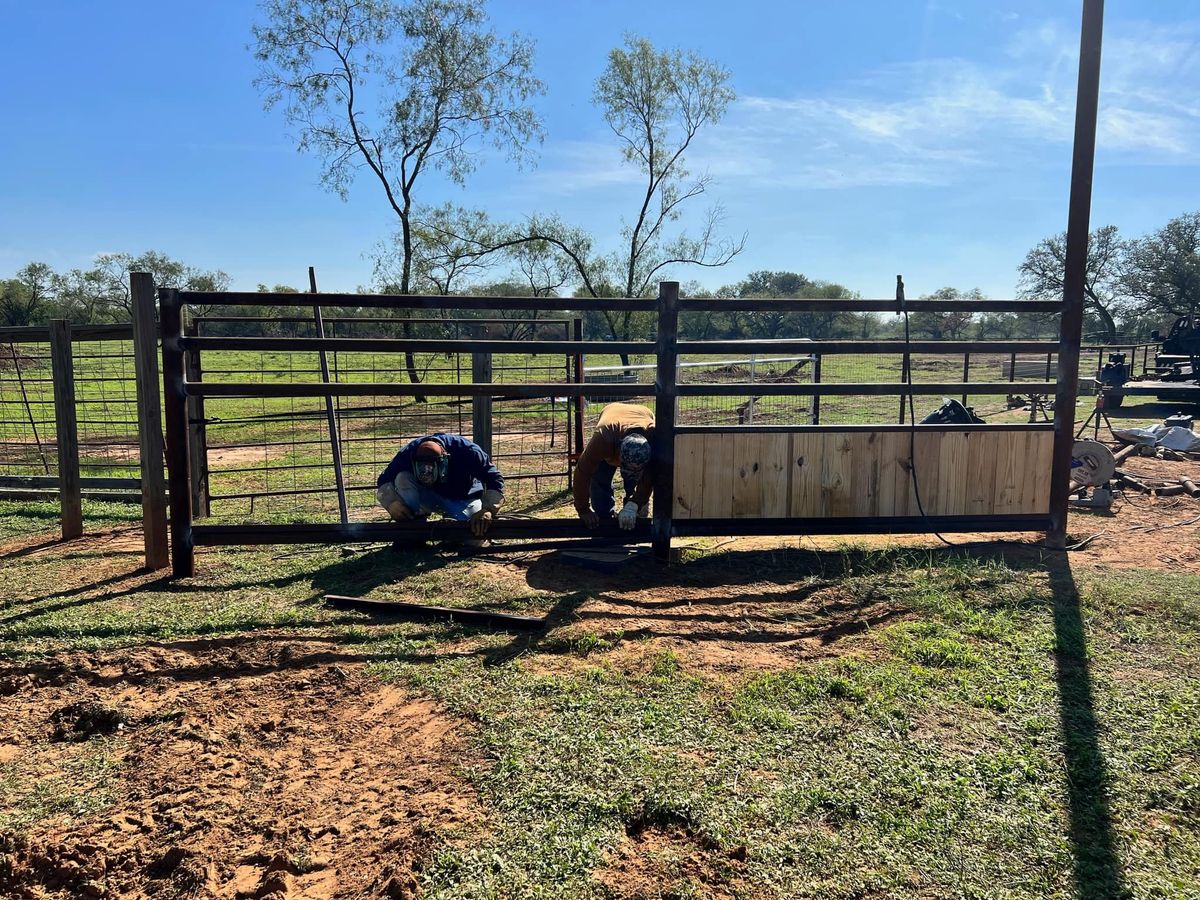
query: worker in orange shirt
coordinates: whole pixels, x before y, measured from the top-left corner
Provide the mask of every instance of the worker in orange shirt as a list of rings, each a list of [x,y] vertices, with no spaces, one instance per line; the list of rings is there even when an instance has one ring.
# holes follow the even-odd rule
[[[614,403],[604,407],[596,428],[579,459],[574,476],[573,491],[575,508],[581,520],[590,528],[596,528],[603,519],[612,518],[615,507],[614,477],[620,471],[624,489],[624,503],[617,518],[620,529],[631,530],[638,519],[648,517],[653,484],[654,415],[650,409],[636,404]]]

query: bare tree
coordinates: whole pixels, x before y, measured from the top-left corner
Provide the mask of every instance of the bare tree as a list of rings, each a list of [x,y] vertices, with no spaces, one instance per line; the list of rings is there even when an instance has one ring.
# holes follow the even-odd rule
[[[1122,276],[1128,244],[1120,238],[1118,227],[1110,225],[1095,229],[1089,237],[1085,285],[1085,309],[1094,316],[1102,330],[1105,343],[1115,342],[1117,338],[1116,316],[1122,312],[1124,295]],[[1018,291],[1021,299],[1062,300],[1065,273],[1066,235],[1062,233],[1042,240],[1030,250],[1018,269],[1020,276]]]
[[[517,34],[504,41],[488,26],[483,0],[413,0],[407,4],[385,0],[266,0],[262,7],[267,23],[254,25],[255,55],[263,67],[256,81],[268,108],[283,102],[287,122],[300,128],[299,150],[316,152],[323,160],[323,184],[345,199],[358,170],[368,169],[400,222],[397,290],[411,293],[414,258],[413,207],[418,180],[428,168],[437,168],[462,185],[487,141],[520,163],[543,135],[538,119],[527,101],[545,89],[532,74],[533,43]],[[420,380],[412,354],[406,354],[406,368],[413,384]],[[365,111],[365,98],[373,92],[375,113]]]
[[[324,163],[323,182],[344,199],[358,171],[365,168],[373,175],[400,224],[399,289],[410,292],[414,257],[413,208],[418,180],[428,168],[437,168],[461,185],[477,163],[479,153],[488,142],[519,163],[527,158],[543,132],[529,99],[545,90],[532,73],[533,43],[518,34],[503,40],[488,26],[483,0],[415,0],[406,4],[379,0],[268,0],[262,5],[267,24],[254,25],[255,55],[263,67],[255,84],[263,91],[268,108],[283,102],[288,123],[300,128],[299,149],[317,153]],[[364,111],[367,94],[374,96],[375,114]]]
[[[633,218],[621,224],[622,249],[608,254],[596,253],[592,239],[585,231],[566,225],[556,218],[530,217],[520,238],[556,247],[573,268],[585,296],[645,297],[656,279],[674,265],[724,266],[744,249],[746,236],[735,239],[720,236],[723,213],[718,205],[708,210],[698,234],[666,234],[672,224],[680,219],[685,204],[704,194],[712,182],[708,173],[693,177],[686,167],[686,155],[700,129],[719,121],[734,96],[727,69],[692,52],[656,50],[647,39],[628,36],[623,47],[610,51],[608,64],[596,83],[593,98],[619,142],[624,161],[640,170],[643,180]],[[634,322],[634,313],[604,311],[605,321],[612,339],[628,339]]]

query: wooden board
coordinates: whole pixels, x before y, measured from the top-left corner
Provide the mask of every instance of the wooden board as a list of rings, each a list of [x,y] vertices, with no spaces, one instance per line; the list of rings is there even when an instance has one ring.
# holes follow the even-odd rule
[[[677,435],[675,447],[675,494],[672,517],[679,519],[698,518],[703,516],[702,506],[703,496],[702,485],[704,452],[704,435],[694,434]]]
[[[701,491],[704,518],[731,518],[732,512],[734,435],[716,433],[704,435],[702,480],[698,486]]]
[[[907,432],[831,432],[734,432],[679,435],[676,445],[676,518],[746,518],[879,517],[920,515],[910,467],[915,467],[924,511],[927,515],[1041,514],[1048,511],[1050,471],[1053,436],[1052,432],[918,432],[915,439]]]

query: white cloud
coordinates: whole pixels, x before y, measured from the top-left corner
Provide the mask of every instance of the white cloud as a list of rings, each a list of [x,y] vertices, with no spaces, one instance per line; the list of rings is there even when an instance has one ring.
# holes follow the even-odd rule
[[[832,94],[789,98],[753,96],[740,99],[720,127],[705,135],[694,163],[705,163],[718,178],[745,178],[758,184],[813,188],[953,183],[968,173],[991,167],[1041,165],[1051,153],[1060,163],[1073,135],[1078,33],[1066,25],[1047,23],[1020,31],[1010,40],[1001,63],[987,65],[956,58],[926,60],[880,69]],[[1101,158],[1145,164],[1200,164],[1200,107],[1193,91],[1180,91],[1180,85],[1200,85],[1200,27],[1182,24],[1167,28],[1123,25],[1105,45],[1098,141]]]

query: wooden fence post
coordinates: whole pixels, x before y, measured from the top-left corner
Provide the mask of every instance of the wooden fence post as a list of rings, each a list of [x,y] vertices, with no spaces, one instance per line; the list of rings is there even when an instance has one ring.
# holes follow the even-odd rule
[[[192,514],[185,384],[184,354],[181,344],[183,335],[182,306],[176,289],[160,290],[160,321],[162,348],[164,409],[170,516],[171,558],[172,572],[175,577],[191,577],[194,573],[194,554],[192,528]]]
[[[492,396],[479,395],[472,398],[472,440],[490,456],[492,452]],[[492,353],[472,353],[472,382],[477,383],[491,383],[493,379]]]
[[[58,476],[62,537],[65,541],[83,534],[79,449],[75,405],[74,379],[70,323],[65,320],[56,319],[50,322],[49,332],[56,428],[56,441],[58,461]]]
[[[656,558],[663,562],[670,562],[671,538],[675,495],[674,474],[674,453],[677,399],[677,347],[679,282],[661,282],[659,286],[656,339],[657,364],[655,386],[656,407],[655,411],[653,545]]]
[[[130,273],[133,320],[134,364],[138,415],[142,508],[146,568],[153,572],[168,566],[167,510],[159,378],[156,313],[153,277],[150,273]]]

